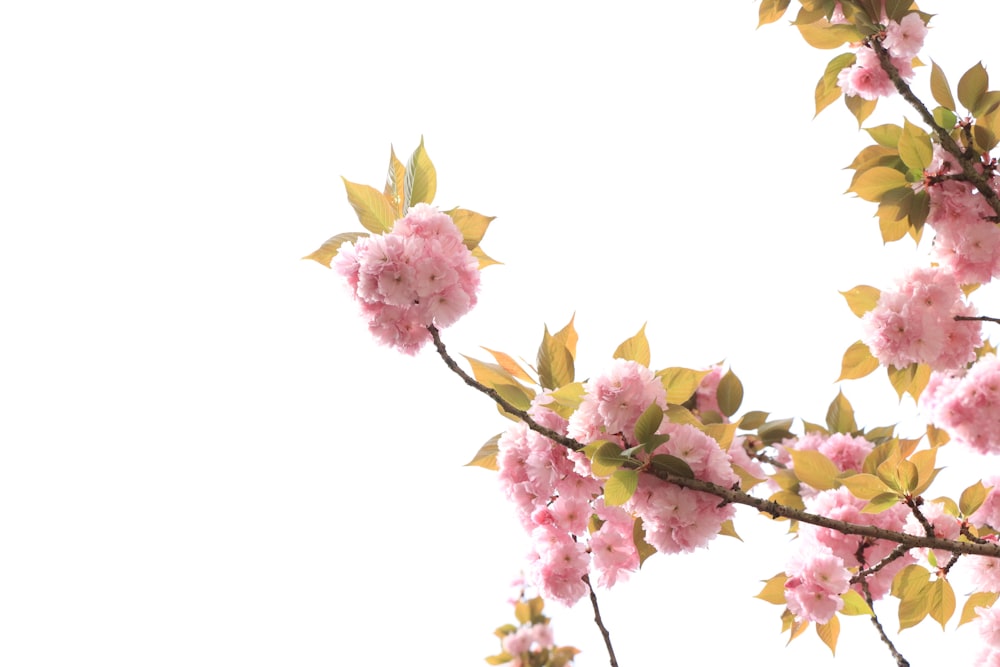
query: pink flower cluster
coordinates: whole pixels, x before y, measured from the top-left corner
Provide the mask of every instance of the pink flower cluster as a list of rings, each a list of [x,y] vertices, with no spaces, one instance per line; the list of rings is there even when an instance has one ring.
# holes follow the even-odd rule
[[[978,618],[977,623],[980,636],[985,645],[978,656],[975,664],[981,667],[1000,667],[1000,608],[992,608],[976,607]]]
[[[882,67],[875,52],[870,46],[861,46],[856,52],[856,60],[855,64],[840,71],[837,82],[846,95],[859,96],[868,101],[893,94],[896,88]],[[898,23],[889,20],[882,44],[890,54],[892,63],[898,71],[901,78],[908,82],[913,78],[912,58],[916,55],[922,46],[928,29],[917,13],[909,13]]]
[[[780,443],[777,456],[778,461],[787,465],[791,465],[791,457],[788,450],[809,451],[818,451],[829,459],[843,472],[851,470],[858,472],[862,470],[863,462],[873,448],[873,443],[860,436],[853,436],[843,433],[826,434],[816,432],[805,434],[797,438],[786,439]]]
[[[499,439],[497,460],[501,487],[517,509],[520,521],[533,540],[528,575],[544,596],[571,606],[588,592],[582,578],[593,569],[599,585],[609,587],[638,569],[639,558],[632,534],[636,516],[643,518],[647,542],[663,553],[689,551],[707,544],[736,510],[731,506],[719,507],[718,497],[674,486],[646,473],[640,473],[636,493],[622,507],[607,506],[602,496],[604,480],[594,477],[588,460],[582,453],[572,452],[518,423],[510,427]],[[568,421],[545,407],[550,397],[539,396],[529,412],[538,423],[585,443],[607,439],[623,448],[635,445],[635,422],[652,403],[666,408],[666,393],[658,378],[649,369],[632,361],[615,360],[609,372],[586,383],[584,399]],[[663,422],[657,432],[671,436],[652,453],[671,455],[686,461],[697,478],[728,487],[738,482],[727,455],[716,441],[691,426]]]
[[[853,535],[845,535],[837,530],[802,524],[799,529],[798,550],[785,569],[790,579],[786,582],[786,603],[798,619],[826,623],[843,604],[839,596],[848,589],[840,583],[844,575],[850,580],[850,569],[875,565],[891,553],[895,547],[895,543],[877,539],[863,548],[864,564],[860,563],[857,556],[863,538]],[[837,520],[901,531],[910,511],[902,504],[876,514],[861,512],[867,502],[852,495],[845,486],[835,490],[823,491],[806,500],[806,511]],[[892,562],[866,579],[873,599],[881,599],[889,592],[893,578],[903,567],[915,561],[909,553]],[[861,593],[860,584],[854,584],[854,589]]]
[[[709,373],[703,377],[694,395],[695,409],[701,414],[708,412],[714,412],[720,415],[726,424],[730,421],[722,414],[718,401],[718,388],[721,380],[724,375],[723,368],[717,365],[711,367]]]
[[[965,303],[961,289],[953,276],[948,272],[938,268],[916,268],[897,280],[894,288],[882,292],[875,308],[863,315],[863,340],[869,347],[873,355],[884,365],[903,368],[915,362],[929,364],[934,370],[944,370],[957,368],[975,360],[975,349],[982,343],[981,323],[976,321],[955,321],[955,316],[973,316],[976,312],[974,307]]]
[[[939,178],[961,173],[961,169],[955,158],[936,144],[931,165],[925,171],[925,187],[931,201],[927,221],[936,232],[932,254],[935,260],[953,273],[960,284],[986,283],[1000,273],[1000,226],[987,219],[995,214],[982,196],[967,181]],[[995,190],[1000,184],[1000,180],[993,178],[992,183]]]
[[[924,517],[932,526],[935,537],[946,539],[955,540],[960,536],[961,523],[955,516],[948,514],[943,503],[933,502],[927,502],[919,509]],[[933,552],[937,567],[944,567],[951,557],[951,553],[945,550],[932,550],[925,548],[919,548],[911,550],[926,557],[929,552]],[[911,514],[904,525],[904,532],[912,535],[923,536],[927,534],[925,529],[915,515]]]
[[[982,454],[1000,453],[1000,360],[994,355],[986,355],[967,370],[959,370],[948,373],[933,373],[920,399],[920,406],[934,424],[945,429],[954,440],[963,444]]]
[[[523,625],[514,632],[503,637],[502,642],[502,649],[515,658],[509,667],[516,667],[524,662],[525,654],[537,653],[554,646],[554,636],[551,626],[547,623],[537,623],[529,625]]]
[[[391,233],[359,239],[354,245],[342,248],[334,260],[333,268],[346,278],[372,333],[380,342],[414,355],[431,337],[426,327],[432,325],[443,328],[451,325],[475,305],[479,279],[478,262],[465,245],[461,233],[448,215],[438,211],[436,207],[421,203],[412,207],[404,218],[397,220]]]

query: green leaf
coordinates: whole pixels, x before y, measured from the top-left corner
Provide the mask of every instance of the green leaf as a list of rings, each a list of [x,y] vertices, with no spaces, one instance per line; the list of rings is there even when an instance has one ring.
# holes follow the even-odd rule
[[[633,470],[616,470],[605,483],[604,488],[604,495],[605,503],[610,506],[620,506],[629,500],[637,489],[638,473]]]
[[[717,401],[722,414],[730,418],[739,408],[743,401],[744,391],[742,383],[736,375],[730,369],[720,380],[717,390]]]
[[[893,492],[880,494],[871,499],[862,510],[862,512],[872,514],[877,514],[897,505],[900,501],[899,493]]]
[[[955,111],[956,107],[955,101],[953,97],[946,77],[942,69],[932,60],[932,69],[930,79],[930,83],[932,95],[935,100],[941,107],[951,111]],[[949,126],[941,125],[946,129],[950,130],[953,124]]]
[[[947,622],[953,615],[956,609],[956,598],[952,587],[946,578],[939,578],[932,583],[930,591],[929,613],[932,618],[939,623],[944,631]]]
[[[686,402],[696,391],[701,381],[710,371],[696,371],[691,369],[676,367],[671,367],[657,371],[656,375],[660,377],[662,383],[667,393],[667,402],[671,404],[681,404]]]
[[[377,234],[391,231],[396,218],[392,206],[383,194],[370,186],[354,183],[342,178],[346,188],[349,202],[355,211],[362,226],[371,232]]]
[[[856,57],[854,53],[844,53],[836,56],[828,63],[824,72],[817,83],[814,94],[815,102],[815,115],[819,114],[822,110],[834,102],[841,96],[842,90],[838,84],[838,74],[844,69],[854,64]]]
[[[390,153],[390,159],[384,191],[383,193],[392,208],[397,219],[404,217],[406,210],[406,196],[405,192],[406,168],[394,153],[394,149],[391,146]]]
[[[912,495],[920,495],[924,493],[936,476],[939,469],[935,471],[935,467],[937,450],[932,448],[928,450],[923,450],[910,455],[909,460],[916,468],[916,480],[911,489]]]
[[[893,149],[897,148],[899,139],[902,133],[902,128],[893,124],[886,124],[870,128],[866,128],[866,131],[879,145]]]
[[[621,343],[613,354],[613,358],[631,360],[648,367],[650,363],[650,349],[644,331],[646,325],[644,324],[637,334]]]
[[[959,508],[962,516],[967,517],[974,513],[982,504],[986,499],[988,490],[982,483],[982,481],[978,481],[964,490],[961,495],[959,502]]]
[[[867,100],[859,96],[844,95],[845,104],[848,109],[855,117],[858,123],[859,130],[863,123],[874,111],[877,105],[878,99]]]
[[[917,126],[904,119],[904,127],[898,143],[899,154],[904,163],[914,172],[920,174],[929,166],[932,158],[933,149],[929,135]]]
[[[612,442],[605,440],[599,440],[586,446],[583,451],[591,459],[591,469],[595,476],[602,477],[608,477],[620,468],[622,464],[627,463],[619,446]]]
[[[877,166],[862,172],[857,172],[848,192],[853,192],[866,201],[879,202],[883,196],[894,190],[902,188],[910,188],[904,174],[894,169],[887,167]]]
[[[858,430],[854,415],[853,407],[840,390],[837,396],[830,404],[826,417],[826,423],[831,433],[852,433]]]
[[[840,596],[844,602],[844,606],[840,613],[847,616],[856,616],[863,615],[874,616],[874,612],[861,595],[853,589],[850,589]]]
[[[323,243],[322,246],[312,253],[302,258],[312,260],[330,268],[333,258],[338,254],[340,246],[346,243],[356,243],[359,238],[367,237],[369,234],[362,232],[349,232],[335,235]]]
[[[772,23],[780,19],[787,9],[791,0],[762,0],[759,10],[759,19],[758,28],[764,25]]]
[[[976,607],[991,608],[1000,595],[1000,593],[976,592],[969,596],[964,605],[959,623],[959,627],[977,618]]]
[[[579,336],[575,329],[574,323],[575,319],[575,313],[564,327],[554,334],[555,338],[564,345],[574,359],[576,355],[576,350]]]
[[[880,297],[881,293],[879,289],[866,285],[859,285],[847,291],[840,292],[845,298],[850,309],[859,318],[869,311],[875,308]]]
[[[424,147],[423,136],[418,147],[411,156],[406,168],[405,197],[407,209],[418,203],[432,203],[436,192],[436,170],[429,157]]]
[[[956,127],[958,119],[956,114],[951,110],[942,106],[937,106],[932,113],[933,117],[937,125],[949,132]]]
[[[802,420],[805,433],[817,433],[826,436],[831,435],[828,429],[818,424],[811,423],[806,420]]]
[[[877,476],[865,473],[860,473],[838,480],[856,497],[865,500],[871,500],[880,495],[893,492],[882,480],[880,480]]]
[[[857,379],[866,376],[872,372],[879,366],[879,362],[871,353],[867,345],[861,341],[857,341],[846,350],[842,362],[842,369],[837,381],[848,379]]]
[[[746,430],[754,430],[758,428],[764,423],[766,422],[769,413],[762,411],[750,411],[743,415],[739,422],[739,428]]]
[[[651,457],[650,462],[654,470],[689,479],[693,479],[695,477],[693,472],[689,465],[681,459],[671,455],[659,454]]]
[[[891,366],[887,368],[887,371],[890,382],[900,398],[908,391],[916,376],[917,364],[912,364],[899,370]]]
[[[503,383],[495,383],[494,388],[501,397],[512,406],[522,411],[527,411],[531,406],[531,402],[534,397],[534,393],[530,390],[517,383],[513,384]]]
[[[813,23],[796,25],[806,42],[815,48],[822,49],[836,49],[845,43],[863,41],[863,36],[853,25],[839,24],[831,24],[824,19]]]
[[[833,462],[819,451],[813,450],[789,450],[793,463],[793,468],[796,475],[801,481],[820,491],[832,489],[837,486],[837,479],[841,472]]]
[[[909,460],[904,459],[898,463],[895,477],[899,482],[901,491],[910,495],[917,486],[919,482],[919,475],[918,470],[915,464]]]
[[[986,92],[988,85],[988,74],[980,61],[967,71],[960,79],[957,90],[959,101],[971,114],[976,115],[980,101]]]
[[[900,624],[900,631],[914,626],[921,622],[930,611],[930,586],[928,573],[924,569],[924,583],[909,588],[902,592],[898,612]]]
[[[545,326],[542,342],[539,347],[537,355],[537,365],[540,384],[547,389],[555,389],[574,381],[574,360],[572,355],[565,344],[549,333]]]
[[[656,403],[652,403],[640,416],[637,421],[634,429],[636,441],[642,444],[646,444],[656,432],[663,420],[664,412]]]
[[[481,467],[489,470],[498,471],[497,459],[498,451],[498,442],[502,434],[497,434],[491,438],[483,445],[472,459],[465,465]]]
[[[776,605],[783,605],[786,603],[785,592],[785,584],[788,578],[787,574],[783,572],[765,581],[765,585],[761,591],[754,597]]]
[[[835,655],[836,646],[840,631],[840,623],[838,618],[835,614],[826,624],[816,624],[816,630],[818,635],[826,645],[830,648],[832,653]]]
[[[454,208],[444,212],[451,217],[454,223],[463,235],[463,240],[466,247],[470,250],[479,245],[489,225],[496,218],[487,216],[466,209],[458,208]]]

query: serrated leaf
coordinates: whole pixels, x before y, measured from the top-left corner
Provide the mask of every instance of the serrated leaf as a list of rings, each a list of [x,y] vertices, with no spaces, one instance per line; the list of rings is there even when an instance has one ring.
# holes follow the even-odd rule
[[[967,517],[974,513],[980,507],[987,497],[988,490],[982,483],[982,481],[979,481],[968,487],[962,493],[959,502],[959,508],[962,516]]]
[[[978,617],[976,610],[977,607],[989,608],[993,606],[1000,594],[1000,593],[980,592],[975,592],[969,596],[964,605],[958,626],[964,625],[964,624],[974,620]]]
[[[846,291],[840,292],[844,297],[851,311],[859,318],[869,311],[875,308],[880,297],[881,293],[877,288],[866,285],[859,285]]]
[[[878,202],[887,194],[897,189],[910,187],[904,174],[890,167],[876,166],[861,172],[857,172],[855,177],[847,192],[853,192],[863,199],[870,202]]]
[[[754,597],[775,605],[783,605],[786,603],[785,592],[785,584],[788,578],[787,574],[782,572],[769,579],[764,582],[765,584],[761,591]]]
[[[662,454],[658,454],[651,457],[650,462],[653,469],[657,471],[663,472],[683,478],[692,479],[695,477],[693,472],[688,464],[680,458],[670,455]]]
[[[957,90],[959,102],[973,115],[976,115],[980,100],[986,92],[988,85],[988,74],[980,61],[967,71],[960,79]]]
[[[406,170],[405,189],[405,200],[407,209],[418,203],[432,203],[436,192],[436,170],[425,149],[423,137],[421,137],[421,142],[408,161]]]
[[[932,69],[930,79],[930,83],[932,95],[936,102],[942,107],[951,111],[955,111],[956,107],[955,101],[953,97],[946,77],[942,69],[932,60]],[[947,129],[952,129],[948,126],[941,126]]]
[[[545,327],[542,341],[537,352],[537,364],[540,384],[547,389],[555,389],[574,381],[574,360],[572,355],[565,344],[549,333],[547,327]]]
[[[848,379],[856,379],[867,376],[879,366],[878,360],[872,355],[868,346],[861,341],[857,341],[846,350],[842,362],[842,366],[841,373],[837,381]]]
[[[518,378],[530,383],[536,383],[534,379],[510,356],[502,352],[497,351],[480,346],[485,350],[491,354],[500,366],[514,377]]]
[[[821,625],[817,623],[816,630],[818,635],[825,644],[830,648],[834,656],[836,647],[840,631],[840,623],[838,618],[835,614],[827,623]]]
[[[640,416],[636,422],[634,429],[636,441],[642,444],[646,444],[656,432],[663,420],[664,412],[656,403],[652,403]]]
[[[366,233],[362,232],[349,232],[335,235],[323,243],[322,246],[312,253],[302,258],[312,260],[330,268],[333,259],[338,253],[341,246],[345,243],[356,243],[359,238],[370,236]]]
[[[380,234],[391,231],[395,222],[395,214],[391,204],[382,193],[370,186],[354,183],[342,178],[346,188],[349,202],[357,215],[361,225],[374,234]]]
[[[841,472],[831,460],[817,450],[794,450],[788,450],[793,460],[793,468],[796,475],[801,481],[820,491],[832,489],[837,486],[837,478]]]
[[[676,367],[671,367],[657,371],[656,375],[660,377],[661,382],[667,393],[667,403],[679,405],[686,402],[695,393],[703,378],[711,371],[696,371],[692,369]]]
[[[857,424],[855,420],[853,407],[840,390],[837,396],[831,403],[828,409],[826,417],[826,422],[831,433],[852,433],[858,430]]]
[[[405,165],[398,159],[394,152],[394,148],[391,145],[390,154],[390,158],[385,187],[383,193],[385,197],[391,206],[397,219],[404,217],[406,210],[405,191],[406,169]]]
[[[780,19],[787,9],[791,0],[762,0],[759,10],[759,19],[758,28],[764,25],[772,23]]]
[[[874,612],[861,595],[853,589],[850,589],[840,596],[844,603],[844,607],[839,613],[848,616],[856,616],[863,615],[874,616]]]
[[[637,487],[638,477],[638,473],[633,470],[616,470],[604,484],[604,495],[605,503],[610,506],[620,506],[629,500],[633,495]]]
[[[624,341],[618,346],[613,355],[613,358],[634,361],[644,366],[648,367],[650,363],[650,348],[644,330],[646,325],[644,324],[637,334]]]
[[[502,434],[497,434],[491,438],[483,445],[480,448],[476,454],[465,466],[470,467],[474,466],[496,471],[498,470],[497,458],[498,452],[498,442]]]
[[[636,517],[633,523],[633,539],[639,558],[639,563],[640,569],[645,560],[656,553],[656,549],[649,544],[645,539],[645,532],[643,523],[641,518]]]
[[[874,475],[864,473],[861,473],[838,480],[856,497],[865,500],[871,500],[882,494],[892,493],[892,491],[887,485]]]
[[[476,212],[460,208],[454,208],[445,212],[452,220],[462,234],[464,244],[470,251],[479,245],[490,223],[495,220],[495,216],[489,217]]]
[[[929,613],[932,618],[939,623],[944,631],[947,622],[953,615],[956,609],[956,598],[952,587],[946,578],[939,578],[932,583],[929,593],[930,598],[929,607]]]
[[[730,418],[739,408],[742,403],[744,393],[743,384],[730,368],[720,380],[717,390],[717,401],[722,414]]]

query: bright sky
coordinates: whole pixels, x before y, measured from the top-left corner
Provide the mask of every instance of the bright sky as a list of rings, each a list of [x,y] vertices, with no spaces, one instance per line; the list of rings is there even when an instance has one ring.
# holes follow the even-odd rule
[[[859,284],[885,285],[902,265],[926,261],[906,242],[882,248],[872,205],[845,197],[848,164],[866,140],[840,103],[813,121],[813,87],[833,53],[817,52],[781,23],[755,32],[757,3],[509,2],[492,5],[434,0],[419,3],[227,2],[8,3],[0,15],[0,192],[4,410],[0,436],[0,663],[7,665],[182,665],[478,664],[498,647],[491,630],[513,619],[505,600],[528,544],[489,472],[461,466],[506,423],[486,399],[468,389],[428,350],[413,359],[375,345],[333,273],[300,258],[336,232],[360,230],[339,178],[380,185],[392,143],[406,157],[423,136],[439,176],[437,203],[497,216],[482,246],[505,264],[485,271],[479,307],[444,335],[453,353],[484,357],[479,344],[532,359],[545,323],[558,329],[576,312],[579,377],[601,373],[617,344],[646,322],[655,367],[729,362],[747,387],[745,407],[820,422],[836,392],[841,354],[861,332],[838,292]],[[812,631],[785,649],[776,607],[753,599],[763,580],[782,570],[790,548],[782,528],[741,510],[736,524],[746,543],[722,537],[691,557],[653,557],[632,581],[599,595],[622,665],[728,664],[763,655],[771,666],[832,663]],[[977,59],[994,66],[995,2],[921,2],[937,16],[921,58],[941,63],[953,84]],[[944,634],[927,624],[903,633],[898,645],[914,664],[966,664],[978,640],[970,628]],[[877,426],[913,416],[881,377],[843,385],[863,425]],[[584,648],[579,667],[608,664],[588,606],[551,608],[557,642]],[[846,619],[837,656],[850,664],[892,664],[866,620]],[[958,458],[944,460],[943,492],[962,488],[996,468],[994,459],[974,469]],[[1000,315],[1000,301],[988,292],[976,300],[983,312]],[[899,122],[903,104],[895,98],[882,122]],[[895,608],[888,602],[880,612],[895,629]]]

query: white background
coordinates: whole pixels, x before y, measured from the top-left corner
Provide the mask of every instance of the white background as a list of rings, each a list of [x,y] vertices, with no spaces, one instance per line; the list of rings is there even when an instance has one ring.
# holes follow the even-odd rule
[[[822,422],[845,349],[861,332],[838,292],[859,284],[885,285],[902,265],[926,261],[907,241],[883,249],[872,205],[843,196],[851,173],[841,170],[867,142],[840,102],[813,121],[813,87],[834,52],[817,52],[782,22],[755,32],[757,3],[515,2],[338,2],[6,3],[0,8],[0,341],[0,665],[197,665],[476,664],[498,648],[492,629],[513,619],[505,599],[528,544],[488,471],[461,467],[505,423],[486,399],[465,388],[429,350],[412,359],[374,344],[333,272],[299,259],[336,232],[360,230],[339,179],[381,185],[391,142],[404,159],[423,137],[440,175],[437,202],[497,216],[482,246],[506,265],[485,271],[479,306],[444,336],[452,351],[483,357],[479,344],[532,359],[545,323],[558,329],[576,312],[579,378],[601,373],[617,344],[646,322],[655,366],[704,366],[726,358],[747,386],[745,407]],[[829,652],[811,632],[785,649],[776,607],[752,598],[763,580],[782,570],[790,548],[783,528],[742,510],[736,524],[746,543],[722,537],[693,556],[652,558],[633,580],[600,596],[622,665],[727,664],[758,655],[772,665],[829,664]],[[996,3],[938,1],[922,7],[939,12],[921,58],[940,62],[953,83],[977,60],[995,61]],[[968,663],[979,639],[970,627],[945,634],[928,624],[903,633],[898,645],[914,665]],[[863,425],[877,426],[913,417],[881,374],[843,386]],[[557,641],[584,648],[578,666],[608,664],[589,607],[551,608]],[[838,657],[854,664],[892,664],[866,620],[846,619]],[[941,492],[954,492],[997,469],[994,459],[971,466],[947,449]],[[986,292],[976,297],[982,311],[1000,315],[1000,304]],[[881,122],[898,122],[903,106],[896,97]],[[896,628],[893,604],[881,607],[888,627]]]

